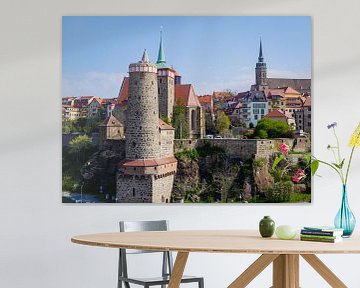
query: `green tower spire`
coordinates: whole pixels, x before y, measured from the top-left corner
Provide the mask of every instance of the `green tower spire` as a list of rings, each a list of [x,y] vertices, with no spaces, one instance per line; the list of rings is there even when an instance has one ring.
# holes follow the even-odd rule
[[[156,63],[158,68],[169,68],[166,62],[164,49],[163,45],[162,32],[162,28],[161,26],[160,35],[160,42],[159,47],[158,58]]]

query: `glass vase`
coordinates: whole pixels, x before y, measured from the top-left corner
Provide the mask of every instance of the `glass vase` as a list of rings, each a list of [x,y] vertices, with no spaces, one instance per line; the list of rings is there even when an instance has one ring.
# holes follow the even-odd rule
[[[355,227],[356,221],[355,217],[350,208],[348,202],[347,192],[347,188],[346,185],[343,185],[342,190],[342,197],[341,206],[335,218],[334,223],[335,227],[338,228],[342,228],[343,230],[343,238],[347,238],[351,236],[353,232]]]

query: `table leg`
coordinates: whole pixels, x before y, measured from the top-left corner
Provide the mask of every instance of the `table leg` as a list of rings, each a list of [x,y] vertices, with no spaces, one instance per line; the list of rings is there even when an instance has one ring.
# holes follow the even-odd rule
[[[312,254],[305,254],[301,255],[323,278],[331,287],[336,288],[347,288],[347,286],[329,269],[316,255]]]
[[[255,278],[271,263],[280,255],[277,254],[263,254],[253,263],[235,280],[227,287],[230,288],[243,288],[245,287]]]
[[[188,258],[189,252],[178,252],[176,258],[173,269],[168,287],[169,288],[179,288],[184,271],[186,263]]]
[[[273,265],[273,284],[272,288],[299,288],[299,255],[287,254],[281,254],[278,258],[274,260]]]

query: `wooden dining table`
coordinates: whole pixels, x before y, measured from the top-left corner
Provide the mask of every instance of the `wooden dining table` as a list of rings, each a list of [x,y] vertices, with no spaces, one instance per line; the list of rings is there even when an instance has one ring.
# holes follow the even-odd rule
[[[168,288],[179,288],[181,280],[189,254],[194,252],[221,253],[262,254],[254,262],[227,287],[230,288],[240,288],[245,287],[263,271],[268,265],[273,264],[272,288],[299,288],[299,256],[305,259],[324,279],[332,287],[341,288],[348,287],[314,254],[360,254],[360,235],[356,235],[337,243],[329,243],[301,241],[297,238],[290,240],[282,240],[275,238],[262,238],[257,230],[191,230],[189,231],[167,231],[145,232],[125,232],[103,233],[75,236],[70,239],[74,243],[102,247],[149,250],[166,251],[173,251],[177,254]]]

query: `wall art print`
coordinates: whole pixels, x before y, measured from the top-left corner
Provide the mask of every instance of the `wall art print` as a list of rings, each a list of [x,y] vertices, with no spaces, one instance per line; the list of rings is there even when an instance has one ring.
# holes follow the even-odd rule
[[[311,89],[312,39],[311,18],[306,16],[217,17],[209,16],[170,16],[64,16],[62,22],[62,203],[302,203],[311,202],[311,177],[307,161],[311,148]]]

